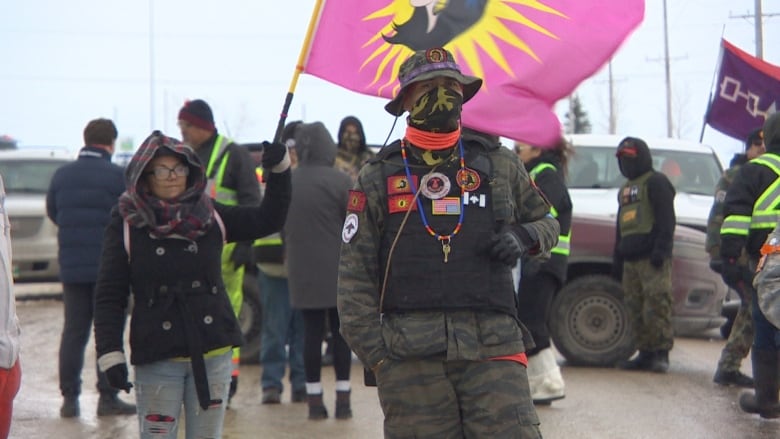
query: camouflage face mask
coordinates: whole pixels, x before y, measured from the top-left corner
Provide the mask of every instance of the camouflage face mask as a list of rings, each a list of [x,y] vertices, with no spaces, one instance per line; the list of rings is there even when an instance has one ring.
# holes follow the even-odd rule
[[[419,98],[409,112],[409,124],[413,127],[425,131],[436,133],[440,132],[443,133],[452,132],[458,129],[463,101],[463,97],[456,91],[443,86],[439,86],[430,90]]]

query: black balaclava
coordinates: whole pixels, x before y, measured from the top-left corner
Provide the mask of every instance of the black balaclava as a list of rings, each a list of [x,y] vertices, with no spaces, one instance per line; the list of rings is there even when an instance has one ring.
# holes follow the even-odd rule
[[[647,144],[642,139],[631,137],[626,137],[619,144],[616,154],[621,173],[629,180],[634,179],[652,170],[652,158]]]

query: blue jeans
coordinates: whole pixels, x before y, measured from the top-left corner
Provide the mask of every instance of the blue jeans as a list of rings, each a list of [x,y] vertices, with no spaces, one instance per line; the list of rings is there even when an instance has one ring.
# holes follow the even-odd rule
[[[303,354],[303,340],[304,334],[303,319],[300,311],[291,309],[287,278],[269,276],[260,271],[258,275],[258,284],[262,295],[263,311],[260,360],[262,366],[261,385],[263,389],[274,388],[283,390],[282,380],[285,374],[285,370],[288,364],[290,368],[290,382],[293,391],[305,391],[305,380]],[[289,344],[289,353],[285,348]]]
[[[752,316],[754,328],[754,335],[753,346],[754,350],[775,351],[780,351],[780,330],[771,323],[764,315],[760,308],[757,297],[757,292],[753,289],[751,289],[753,293],[752,308]]]
[[[186,425],[185,430],[186,439],[205,438],[220,438],[222,434],[224,416],[227,403],[232,370],[231,351],[218,356],[205,359],[207,377],[209,385],[211,399],[221,399],[222,403],[204,410],[200,407],[196,391],[192,368],[189,361],[164,360],[148,364],[135,366],[135,388],[140,435],[141,439],[177,438],[182,405],[184,405]]]

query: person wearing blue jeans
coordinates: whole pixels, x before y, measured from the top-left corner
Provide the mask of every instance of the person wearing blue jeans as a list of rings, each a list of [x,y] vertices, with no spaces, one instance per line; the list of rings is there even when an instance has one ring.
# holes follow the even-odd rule
[[[305,402],[306,396],[303,351],[303,319],[300,311],[291,308],[289,294],[287,277],[272,276],[259,269],[258,282],[262,296],[263,310],[260,361],[262,365],[261,385],[263,391],[262,404],[276,404],[281,402],[281,395],[283,388],[283,380],[288,364],[290,369],[289,376],[292,392],[291,402]]]
[[[203,411],[199,405],[194,374],[190,361],[160,361],[136,366],[134,382],[139,412],[153,414],[139,419],[140,439],[147,439],[166,437],[176,437],[178,430],[183,400],[185,412],[184,420],[187,439],[198,437],[221,437],[226,404],[215,404]],[[233,366],[231,359],[232,355],[230,350],[215,356],[204,358],[207,372],[206,376],[212,392],[211,396],[218,400],[227,400]],[[154,398],[143,397],[146,394],[154,394]]]

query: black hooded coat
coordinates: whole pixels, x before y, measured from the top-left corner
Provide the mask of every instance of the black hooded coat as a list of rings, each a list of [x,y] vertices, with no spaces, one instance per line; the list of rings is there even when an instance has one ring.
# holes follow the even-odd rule
[[[652,158],[649,148],[645,142],[639,139],[628,138],[621,141],[621,145],[618,149],[618,160],[621,173],[629,180],[635,179],[649,172],[653,172],[646,182],[650,206],[653,211],[655,221],[651,230],[648,234],[636,234],[624,237],[621,236],[619,220],[616,227],[615,261],[618,265],[624,260],[637,260],[647,258],[658,259],[671,257],[673,247],[674,231],[676,224],[676,218],[674,208],[675,189],[665,174],[654,170],[652,166]],[[636,154],[625,154],[623,150],[629,148],[633,148]]]

